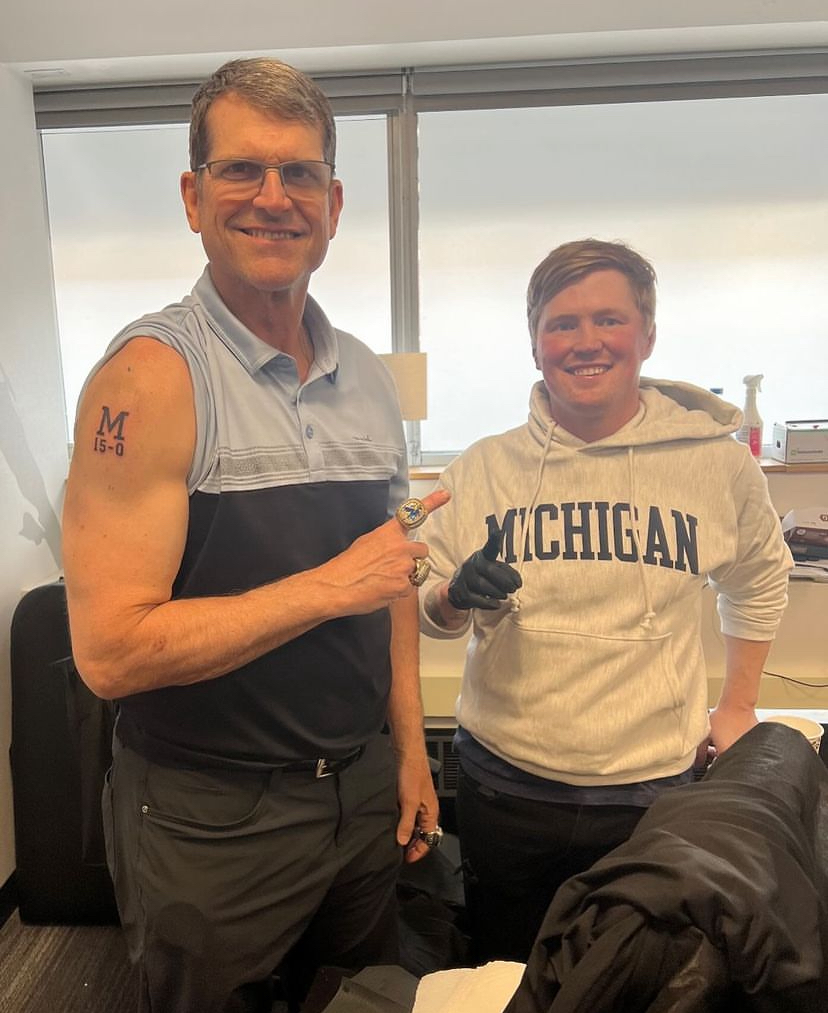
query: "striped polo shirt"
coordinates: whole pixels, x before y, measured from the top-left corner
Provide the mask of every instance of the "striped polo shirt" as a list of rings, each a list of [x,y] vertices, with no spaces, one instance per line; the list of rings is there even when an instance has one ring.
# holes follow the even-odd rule
[[[114,340],[96,369],[134,337],[149,335],[182,354],[192,377],[197,425],[196,446],[188,478],[190,515],[185,550],[173,590],[173,599],[234,594],[322,564],[348,547],[356,538],[383,523],[407,494],[405,444],[395,386],[386,366],[357,338],[333,328],[318,305],[308,296],[304,318],[316,355],[305,383],[299,381],[294,359],[258,339],[225,307],[206,270],[188,298],[128,325]],[[261,769],[298,759],[344,755],[365,742],[385,722],[390,680],[388,609],[330,620],[225,676],[182,687],[165,687],[120,699],[118,733],[123,742],[154,761],[174,765]]]

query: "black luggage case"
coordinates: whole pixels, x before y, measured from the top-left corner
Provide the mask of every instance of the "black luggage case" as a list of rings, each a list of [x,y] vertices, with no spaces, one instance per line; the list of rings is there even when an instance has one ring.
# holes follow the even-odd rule
[[[103,779],[111,761],[112,705],[95,697],[79,679],[71,654],[64,584],[59,581],[38,587],[24,595],[14,612],[11,628],[12,727],[11,760],[16,846],[16,889],[21,921],[29,923],[71,923],[108,924],[118,922],[110,876],[106,867],[100,801]]]

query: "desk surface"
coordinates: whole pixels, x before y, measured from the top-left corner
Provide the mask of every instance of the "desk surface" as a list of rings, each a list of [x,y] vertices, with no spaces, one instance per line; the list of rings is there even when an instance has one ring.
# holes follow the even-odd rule
[[[778,708],[757,708],[756,712],[759,719],[764,720],[771,715],[782,714],[790,716],[796,716],[810,719],[824,725],[828,725],[828,710],[822,709],[803,709],[795,708],[782,707]]]

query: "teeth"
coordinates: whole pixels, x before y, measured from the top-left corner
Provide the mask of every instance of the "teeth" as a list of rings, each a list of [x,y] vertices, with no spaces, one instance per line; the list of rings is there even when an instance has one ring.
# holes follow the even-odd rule
[[[589,366],[585,367],[579,367],[572,370],[572,374],[579,376],[587,376],[598,375],[606,372],[608,367],[604,366]]]
[[[278,232],[261,229],[246,229],[245,232],[249,235],[256,238],[261,238],[270,240],[289,239],[293,238],[294,233],[287,231],[282,231]]]

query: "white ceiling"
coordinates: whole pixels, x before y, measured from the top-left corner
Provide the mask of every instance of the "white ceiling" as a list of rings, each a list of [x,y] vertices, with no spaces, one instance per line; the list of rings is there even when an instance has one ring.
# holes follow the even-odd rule
[[[513,0],[503,5],[476,0],[418,0],[413,4],[382,0],[321,0],[276,4],[271,0],[147,0],[120,5],[109,0],[2,0],[0,7],[0,61],[28,74],[37,87],[201,78],[230,56],[270,53],[314,73],[407,67],[673,53],[828,46],[828,8],[825,0],[624,0]]]

